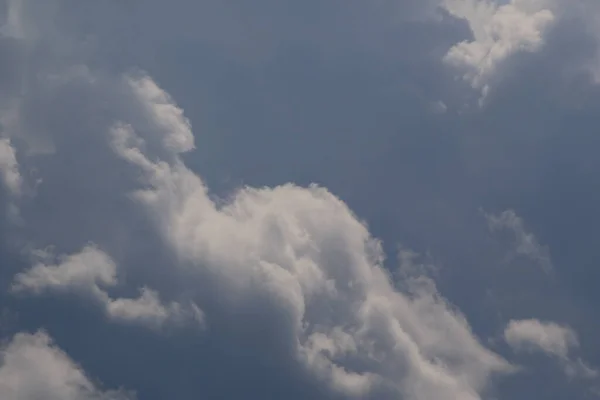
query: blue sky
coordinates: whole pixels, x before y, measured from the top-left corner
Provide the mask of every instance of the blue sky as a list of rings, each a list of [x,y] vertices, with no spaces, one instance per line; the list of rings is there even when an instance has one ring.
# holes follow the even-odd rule
[[[600,324],[596,319],[600,228],[598,162],[600,6],[591,0],[324,0],[288,1],[192,0],[148,1],[0,0],[0,337],[0,398],[10,400],[300,399],[451,400],[590,399],[600,396]]]

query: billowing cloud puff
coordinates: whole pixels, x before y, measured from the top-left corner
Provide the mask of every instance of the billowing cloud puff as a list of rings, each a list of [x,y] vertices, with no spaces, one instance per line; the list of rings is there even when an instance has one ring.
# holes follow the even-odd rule
[[[114,390],[103,391],[86,375],[84,371],[56,346],[45,332],[41,331],[34,334],[22,333],[18,334],[7,344],[0,349],[0,393],[3,399],[10,400],[33,400],[42,398],[50,400],[130,400],[136,397],[124,391]]]
[[[171,143],[172,139],[147,137],[126,121],[116,123],[111,132],[113,147],[120,156],[143,172],[143,184],[150,187],[135,191],[135,197],[146,207],[166,241],[197,277],[200,291],[205,285],[218,287],[229,295],[228,306],[234,309],[260,302],[273,319],[278,315],[284,316],[287,345],[293,350],[296,359],[335,388],[347,394],[369,397],[382,391],[388,395],[419,399],[450,395],[454,398],[476,399],[485,388],[492,373],[511,370],[507,363],[481,346],[471,332],[464,318],[452,311],[436,291],[420,291],[412,298],[396,291],[382,265],[383,256],[380,245],[342,202],[326,190],[318,187],[302,188],[291,185],[263,189],[241,188],[227,203],[217,204],[211,200],[201,179],[186,167],[177,155],[181,148],[171,148],[171,161],[149,159],[145,150],[159,143]],[[154,110],[159,89],[147,76],[140,81],[129,82],[145,109]],[[179,119],[180,128],[173,126],[168,135],[190,134],[185,120]],[[160,114],[151,117],[160,122]],[[180,137],[177,141],[188,142]]]
[[[551,5],[552,1],[540,0],[512,0],[506,4],[500,4],[491,0],[445,0],[442,5],[454,16],[466,20],[473,34],[473,40],[460,42],[452,47],[444,58],[446,62],[466,70],[464,77],[475,87],[483,90],[484,94],[489,90],[489,83],[499,65],[514,53],[522,51],[536,51],[543,45],[545,31],[555,18]]]
[[[183,306],[175,302],[167,306],[162,304],[157,293],[147,288],[142,288],[139,297],[134,299],[122,298],[112,299],[103,288],[117,285],[117,268],[113,260],[105,253],[93,246],[87,246],[81,252],[62,258],[58,265],[50,265],[38,264],[26,271],[18,274],[12,287],[13,292],[40,294],[47,291],[54,292],[60,292],[75,291],[83,295],[90,296],[105,308],[107,315],[115,320],[137,322],[158,326],[168,321],[172,322],[185,318],[186,314],[190,317],[202,322],[202,312],[194,305],[190,305],[189,310],[185,310]]]

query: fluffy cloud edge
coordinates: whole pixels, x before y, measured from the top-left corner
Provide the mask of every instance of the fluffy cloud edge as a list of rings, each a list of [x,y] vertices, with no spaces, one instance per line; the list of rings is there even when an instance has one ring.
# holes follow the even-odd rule
[[[504,332],[504,337],[507,343],[514,349],[518,351],[541,351],[545,353],[563,358],[567,357],[571,349],[579,347],[579,342],[576,333],[569,327],[557,324],[553,322],[544,322],[534,319],[526,320],[511,320],[508,324]]]
[[[482,91],[483,99],[489,91],[497,71],[508,58],[520,52],[537,52],[544,44],[544,35],[557,19],[552,0],[511,0],[507,3],[498,5],[494,0],[444,0],[441,5],[453,16],[466,21],[473,35],[473,39],[463,41],[451,47],[445,56],[443,61],[450,65],[464,71],[463,78],[471,84],[474,88]]]
[[[600,376],[600,372],[587,364],[583,359],[572,356],[572,352],[580,347],[577,333],[569,326],[547,321],[541,321],[537,319],[527,319],[523,320],[511,320],[507,325],[504,331],[504,338],[507,344],[516,352],[540,352],[557,359],[568,378],[596,379]]]
[[[353,396],[364,396],[383,387],[412,399],[435,396],[450,392],[459,397],[478,399],[491,374],[511,371],[510,365],[481,346],[470,330],[464,318],[451,310],[436,290],[419,290],[412,299],[395,290],[381,263],[383,255],[380,245],[343,202],[321,187],[302,188],[290,184],[273,188],[242,188],[227,202],[218,206],[211,200],[201,179],[184,165],[177,154],[189,148],[171,148],[168,158],[152,160],[144,150],[157,139],[145,131],[143,137],[129,120],[115,124],[111,132],[114,151],[127,162],[144,172],[144,188],[134,193],[155,220],[157,228],[180,259],[202,271],[202,280],[218,282],[244,304],[268,295],[279,300],[268,307],[290,314],[290,329],[294,334],[299,360],[338,390]],[[132,83],[140,102],[151,111],[159,90],[149,77],[143,77],[143,84]],[[347,367],[349,359],[368,366],[379,360],[382,364],[358,374]],[[163,133],[179,135],[183,132],[191,135],[185,120],[180,119],[180,126]],[[408,369],[400,384],[394,383],[397,368]],[[330,308],[339,309],[338,315],[319,315]],[[440,329],[453,333],[440,337]],[[170,139],[159,139],[164,145]]]
[[[43,398],[51,400],[135,400],[135,394],[122,390],[103,390],[93,383],[80,366],[75,363],[67,354],[54,344],[49,335],[42,330],[32,334],[28,333],[18,333],[5,345],[0,350],[0,392],[3,398],[12,399],[26,399]]]
[[[174,301],[166,305],[162,303],[159,293],[146,287],[141,287],[139,298],[111,298],[105,288],[118,285],[117,266],[110,256],[91,243],[77,253],[66,256],[60,256],[57,264],[49,264],[39,263],[27,270],[18,274],[14,278],[11,290],[14,294],[26,294],[39,295],[49,292],[58,293],[73,292],[79,295],[88,297],[100,304],[109,318],[113,320],[128,323],[138,323],[158,328],[169,322],[180,322],[191,319],[202,325],[204,321],[204,314],[193,302],[186,307]]]

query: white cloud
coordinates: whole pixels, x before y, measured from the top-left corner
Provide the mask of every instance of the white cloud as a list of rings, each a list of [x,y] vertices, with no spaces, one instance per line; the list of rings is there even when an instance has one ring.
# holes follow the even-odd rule
[[[344,203],[322,187],[301,188],[290,184],[274,188],[241,188],[228,203],[218,206],[211,200],[201,179],[186,167],[176,154],[183,148],[172,148],[168,161],[147,158],[145,148],[171,142],[169,138],[146,137],[145,130],[137,131],[133,123],[125,121],[115,125],[112,131],[113,147],[120,156],[144,172],[144,188],[136,191],[136,198],[147,207],[159,230],[184,264],[191,264],[199,285],[216,285],[229,295],[229,308],[260,302],[273,317],[283,313],[291,336],[285,339],[296,349],[296,356],[309,370],[341,392],[367,398],[378,391],[389,390],[393,395],[415,400],[433,398],[477,399],[493,373],[510,371],[510,366],[499,357],[485,349],[472,334],[464,318],[452,310],[438,294],[434,285],[422,286],[411,298],[395,290],[382,264],[383,255],[380,245]],[[143,77],[147,90],[135,90],[139,101],[151,110],[156,97],[156,86]],[[173,135],[187,134],[185,119],[180,121],[183,127],[173,127]],[[131,87],[141,87],[134,81]]]
[[[18,292],[29,291],[38,294],[47,290],[80,290],[98,298],[102,298],[106,295],[99,285],[109,286],[117,284],[116,275],[117,266],[109,256],[97,248],[91,245],[84,248],[81,252],[61,258],[57,265],[46,265],[39,263],[27,271],[16,275],[13,290]]]
[[[500,65],[509,57],[518,52],[530,52],[537,51],[544,43],[544,34],[555,18],[551,0],[512,0],[506,4],[499,4],[491,0],[444,0],[443,5],[453,16],[466,20],[473,34],[473,39],[459,43],[452,47],[443,59],[450,64],[465,70],[464,78],[470,82],[475,88],[482,89],[484,96],[489,89],[489,84]]]
[[[571,357],[571,352],[579,347],[579,342],[576,334],[570,327],[557,324],[553,322],[545,322],[534,319],[526,320],[513,320],[509,322],[504,332],[505,341],[516,351],[541,352],[545,353],[558,359],[567,375],[572,378],[577,377],[588,379],[599,377],[599,372],[586,364],[582,359]]]
[[[159,295],[156,291],[145,288],[141,288],[139,297],[134,299],[122,298],[108,301],[106,305],[107,311],[112,318],[126,322],[130,321],[142,323],[152,326],[159,326],[168,321],[172,323],[188,318],[194,319],[198,323],[204,323],[204,316],[200,309],[193,303],[186,308],[175,302],[170,303],[168,306],[164,306],[161,302]]]
[[[148,100],[141,103],[142,109],[145,111],[144,116],[153,126],[154,130],[164,142],[161,144],[166,148],[174,152],[184,152],[193,150],[194,146],[194,141],[189,120],[183,115],[183,111],[174,105],[173,101],[167,93],[159,88],[153,80],[143,76],[138,79],[127,79],[126,82],[132,87],[134,95]]]
[[[551,322],[543,322],[533,319],[527,320],[511,321],[506,328],[504,334],[505,339],[510,346],[517,350],[533,350],[540,351],[563,358],[567,357],[570,349],[579,346],[578,340],[574,331],[568,327],[559,325]]]
[[[5,186],[13,195],[18,196],[21,192],[22,178],[19,169],[19,165],[17,160],[15,148],[12,145],[10,139],[6,138],[2,138],[0,141],[0,173]]]
[[[32,334],[22,333],[18,334],[5,346],[0,351],[0,393],[3,400],[36,400],[40,399],[51,400],[119,400],[134,399],[133,395],[120,391],[104,391],[98,388],[86,375],[83,370],[70,359],[66,354],[53,344],[49,336],[43,332]]]
[[[199,298],[209,288],[219,287],[219,306],[210,310],[227,318],[252,304],[254,312],[271,318],[256,318],[263,331],[276,331],[292,350],[290,362],[296,362],[340,392],[362,398],[405,398],[409,400],[448,398],[462,400],[479,400],[494,374],[512,371],[510,364],[481,345],[464,317],[442,298],[432,281],[422,277],[407,281],[407,292],[396,290],[382,264],[384,256],[380,244],[344,203],[324,188],[313,186],[304,188],[289,184],[272,188],[242,188],[224,205],[212,201],[202,179],[186,166],[178,154],[195,148],[190,123],[168,95],[148,76],[127,76],[120,80],[104,76],[97,78],[93,67],[81,69],[90,76],[73,105],[90,97],[99,97],[101,113],[93,106],[95,121],[108,118],[112,126],[109,139],[115,152],[144,176],[133,190],[167,244],[177,257],[166,267],[169,274],[186,276],[186,284],[194,285]],[[96,247],[86,247],[79,253],[64,257],[55,263],[40,263],[15,278],[15,292],[77,291],[91,296],[103,305],[109,317],[119,320],[161,324],[182,311],[179,304],[162,305],[159,292],[142,287],[139,298],[111,298],[106,288],[118,285],[115,261]],[[514,1],[508,5],[483,7],[471,1],[447,6],[454,15],[466,17],[475,33],[474,42],[456,45],[446,59],[471,69],[467,77],[477,87],[483,87],[499,63],[518,50],[535,51],[541,44],[543,29],[553,18],[547,11],[527,8],[525,2]],[[519,252],[539,259],[539,247],[513,218],[499,219],[499,225],[516,231]],[[43,94],[54,101],[53,91],[77,78],[66,74]],[[231,330],[243,332],[248,328],[234,318],[225,323]],[[102,221],[119,218],[117,214],[105,213]]]
[[[512,210],[507,210],[497,215],[489,214],[485,214],[489,228],[493,232],[505,231],[511,234],[514,247],[514,252],[518,255],[527,257],[536,262],[545,272],[550,273],[553,268],[548,248],[540,244],[532,233],[528,232],[522,219]]]
[[[157,292],[143,287],[139,297],[134,299],[120,298],[112,299],[103,287],[117,286],[117,268],[113,260],[106,253],[91,245],[84,248],[81,252],[71,255],[62,257],[56,265],[37,264],[30,269],[15,276],[12,290],[16,293],[32,293],[38,295],[47,291],[58,292],[75,291],[82,295],[90,296],[104,307],[108,316],[118,321],[143,323],[152,326],[159,326],[168,321],[174,322],[185,317],[192,317],[202,323],[202,314],[196,306],[191,305],[189,309],[175,302],[165,306],[161,302]]]

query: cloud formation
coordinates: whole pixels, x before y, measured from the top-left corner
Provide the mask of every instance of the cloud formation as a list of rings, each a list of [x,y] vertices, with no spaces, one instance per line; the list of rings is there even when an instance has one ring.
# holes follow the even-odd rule
[[[32,400],[42,398],[50,400],[131,400],[136,397],[122,390],[105,390],[98,388],[79,366],[75,363],[61,350],[56,346],[45,332],[40,331],[33,334],[21,333],[14,336],[11,341],[0,349],[1,360],[0,365],[0,392],[3,398],[9,400]]]
[[[179,139],[146,137],[125,121],[116,124],[112,130],[113,147],[120,156],[143,172],[143,183],[151,187],[135,191],[135,197],[148,208],[148,214],[156,220],[157,227],[179,258],[197,269],[199,285],[217,286],[231,295],[229,307],[238,308],[260,302],[274,325],[278,315],[284,317],[287,346],[293,351],[294,357],[318,377],[330,383],[333,388],[349,395],[370,398],[378,393],[415,399],[438,397],[451,392],[455,398],[476,399],[486,387],[491,374],[510,371],[510,365],[480,345],[461,315],[451,311],[436,291],[421,291],[412,300],[394,289],[382,265],[383,255],[380,245],[342,202],[326,190],[318,187],[302,188],[291,185],[262,189],[242,188],[226,203],[218,205],[211,200],[201,179],[184,165],[177,154],[191,147],[171,147],[168,143],[189,143],[192,137],[185,120],[179,119],[179,124],[164,132]],[[156,100],[166,98],[147,76],[129,83],[146,110],[156,110]],[[149,159],[144,149],[153,147],[153,140],[165,145],[170,161]],[[150,120],[161,121],[158,112]],[[182,139],[181,134],[189,134],[190,140]]]
[[[507,343],[517,350],[538,350],[562,358],[567,356],[570,349],[579,345],[576,334],[570,328],[558,325],[554,323],[544,323],[537,320],[523,320],[521,321],[511,321],[508,325],[504,333]]]
[[[548,248],[539,244],[535,236],[526,230],[523,220],[512,210],[507,210],[496,215],[490,214],[486,214],[489,229],[494,233],[503,232],[507,232],[512,236],[511,240],[515,255],[526,257],[534,261],[547,273],[552,273],[552,263],[550,257]]]
[[[552,7],[552,1],[538,0],[512,0],[504,5],[492,0],[446,0],[442,4],[451,15],[466,20],[473,35],[473,39],[461,42],[452,47],[443,59],[450,64],[465,70],[464,78],[485,95],[496,71],[507,58],[518,52],[535,52],[543,45],[545,32],[555,19]]]
[[[572,358],[571,354],[573,350],[579,348],[579,341],[576,334],[570,327],[561,325],[551,322],[544,322],[534,319],[526,320],[511,320],[504,331],[504,337],[507,343],[516,351],[541,352],[553,357],[557,358],[562,365],[567,375],[571,377],[591,378],[595,378],[599,376],[599,372],[587,365],[584,361],[579,358]]]
[[[122,298],[112,299],[103,287],[112,287],[117,285],[117,268],[113,260],[105,253],[93,246],[89,245],[76,254],[61,257],[58,264],[54,265],[37,264],[30,269],[16,275],[11,290],[16,293],[31,293],[37,295],[47,292],[55,292],[62,293],[72,291],[84,296],[90,297],[101,305],[105,310],[109,318],[125,322],[137,322],[157,327],[167,322],[172,323],[187,317],[194,318],[202,322],[202,312],[193,304],[187,308],[175,302],[168,305],[163,305],[157,292],[144,287],[140,291],[140,296],[134,299]]]
[[[164,268],[194,284],[194,301],[207,310],[207,322],[225,320],[229,329],[243,336],[247,328],[234,317],[248,312],[262,316],[251,324],[278,335],[279,346],[279,362],[294,365],[308,373],[315,385],[324,383],[330,391],[352,397],[421,399],[448,396],[464,399],[479,399],[495,374],[510,372],[510,364],[480,344],[462,315],[450,307],[434,288],[417,291],[411,298],[395,289],[383,266],[382,247],[344,203],[322,187],[304,188],[289,184],[273,188],[242,188],[229,200],[216,204],[201,178],[186,166],[180,155],[195,148],[190,123],[165,91],[150,77],[142,72],[115,74],[83,64],[77,51],[68,56],[75,59],[65,65],[65,60],[35,66],[39,71],[30,78],[33,93],[20,100],[17,124],[28,128],[30,137],[22,142],[28,152],[40,142],[51,143],[51,152],[42,152],[48,166],[41,173],[43,181],[36,202],[48,191],[65,180],[64,170],[55,157],[71,150],[74,141],[82,145],[67,157],[90,173],[108,169],[115,180],[100,177],[93,184],[107,191],[99,193],[105,203],[116,193],[125,198],[129,194],[142,205],[174,257]],[[109,318],[163,325],[180,314],[182,308],[178,303],[162,304],[158,292],[143,288],[138,298],[112,298],[107,290],[118,285],[116,261],[105,251],[91,245],[52,262],[41,262],[15,276],[12,292],[23,294],[76,292],[101,304]],[[36,16],[30,3],[10,3],[8,31],[18,40],[42,42],[61,50],[64,38],[55,29],[37,35],[45,27],[28,18]],[[119,214],[110,213],[100,204],[85,211],[109,224],[105,235],[93,225],[79,233],[91,233],[86,239],[112,249],[110,233],[118,224]],[[77,172],[68,183],[80,191],[84,207],[92,187]],[[32,125],[27,115],[41,106],[43,124]],[[224,303],[205,296],[213,286],[226,295]],[[86,128],[88,137],[82,142],[73,127]],[[77,221],[72,209],[64,209],[65,221]],[[74,246],[72,241],[62,240],[58,247]],[[25,212],[25,220],[36,224],[31,213]],[[53,195],[68,200],[67,194],[52,191]],[[47,197],[49,204],[58,204],[56,198]],[[76,225],[65,225],[65,230],[74,229]],[[109,148],[125,163],[111,155]],[[33,24],[33,33],[24,28]],[[94,146],[84,144],[89,138]],[[35,157],[24,162],[35,163]]]
[[[21,193],[21,183],[22,179],[20,173],[15,150],[8,138],[0,139],[0,170],[4,184],[10,193],[17,196]]]
[[[6,5],[0,55],[6,54],[10,79],[0,76],[0,122],[0,171],[6,196],[19,207],[20,225],[1,224],[19,261],[11,264],[6,304],[52,316],[25,315],[28,325],[69,314],[73,304],[59,303],[76,297],[86,316],[54,328],[65,355],[44,333],[18,333],[7,346],[0,374],[0,391],[19,400],[29,400],[44,390],[52,397],[77,400],[130,398],[124,393],[99,390],[71,359],[80,359],[92,376],[123,376],[145,386],[147,399],[213,397],[215,393],[197,393],[216,381],[232,391],[239,387],[244,396],[267,398],[455,399],[476,400],[496,395],[501,379],[517,371],[501,349],[483,344],[495,326],[485,326],[490,319],[506,327],[505,340],[514,350],[533,349],[556,358],[570,375],[595,377],[595,371],[573,354],[580,344],[571,328],[493,311],[481,313],[479,291],[493,292],[483,272],[464,274],[459,287],[468,316],[441,294],[452,271],[468,271],[461,263],[487,261],[485,228],[468,219],[486,197],[463,166],[461,156],[467,140],[504,140],[470,131],[479,118],[501,130],[509,119],[496,116],[498,102],[469,120],[455,113],[462,91],[449,83],[442,102],[427,98],[430,92],[415,84],[421,102],[395,104],[396,77],[406,73],[427,81],[433,57],[462,70],[469,84],[485,93],[505,64],[518,53],[542,53],[550,28],[564,12],[548,1],[516,0],[504,4],[488,1],[444,1],[449,16],[436,21],[450,36],[441,40],[430,17],[436,2],[349,2],[342,11],[310,0],[294,7],[267,0],[259,2],[269,14],[234,0],[168,3],[150,0],[141,7],[133,3],[75,3],[65,0],[9,0]],[[355,128],[366,136],[338,135],[361,149],[377,142],[383,160],[401,159],[403,164],[386,165],[394,175],[376,172],[366,177],[381,176],[374,190],[356,189],[372,209],[385,202],[401,208],[386,186],[401,187],[402,197],[425,198],[416,218],[403,209],[408,232],[441,231],[419,245],[426,250],[454,249],[467,243],[466,257],[448,260],[449,267],[416,265],[416,253],[402,248],[399,267],[387,259],[378,229],[367,225],[348,203],[323,186],[294,184],[239,186],[222,197],[194,167],[197,138],[204,134],[168,93],[162,81],[132,61],[148,60],[151,47],[186,45],[211,51],[195,55],[207,64],[221,56],[239,81],[273,103],[272,120],[292,115],[285,125],[302,132],[313,114],[297,119],[295,102],[321,104],[314,98],[277,103],[279,92],[296,94],[298,86],[272,88],[283,62],[299,76],[297,56],[337,75],[349,75],[352,82],[374,75],[372,99],[386,98],[390,109],[372,111],[376,123],[393,115],[389,136],[365,135],[380,125],[370,122]],[[496,234],[508,233],[516,255],[529,258],[546,270],[555,269],[547,248],[541,245],[515,211],[487,216],[489,230]],[[415,32],[424,27],[432,28],[431,47],[415,43],[410,62],[395,54],[365,73],[362,69],[337,71],[341,64],[353,65],[356,58],[382,60],[390,42],[412,37],[399,27]],[[81,327],[92,320],[98,340],[123,349],[123,359],[100,353],[76,340]],[[239,153],[251,152],[250,143],[285,160],[276,145],[248,130],[246,139],[237,144]],[[414,132],[399,132],[398,121],[410,117],[414,110],[427,117],[427,127],[445,132],[440,136],[406,123]],[[453,17],[465,20],[474,37],[454,43]],[[336,162],[350,156],[330,143],[332,161],[325,169],[344,169]],[[330,100],[334,116],[355,121],[353,113]],[[135,325],[172,328],[167,336],[153,335]],[[478,173],[492,155],[485,152],[472,158]],[[206,322],[205,330],[186,330],[180,321]],[[93,305],[108,319],[128,323],[112,324],[94,320]],[[345,20],[342,31],[327,28],[333,16]],[[363,96],[354,86],[333,99]],[[374,158],[364,157],[356,170],[368,170]],[[316,87],[328,81],[319,75],[306,78]],[[343,177],[354,186],[356,175],[346,170]],[[211,96],[236,97],[223,88]],[[254,101],[239,100],[253,114]],[[321,122],[325,132],[342,126]],[[54,252],[30,252],[48,246],[58,249]],[[30,196],[18,196],[29,187],[35,187]],[[168,15],[178,22],[169,30]],[[214,114],[221,112],[206,96]],[[336,142],[329,137],[319,137],[318,142]],[[160,73],[160,63],[147,63]],[[312,150],[296,157],[314,157]],[[392,247],[401,238],[391,235]],[[520,389],[514,397],[529,395]]]

